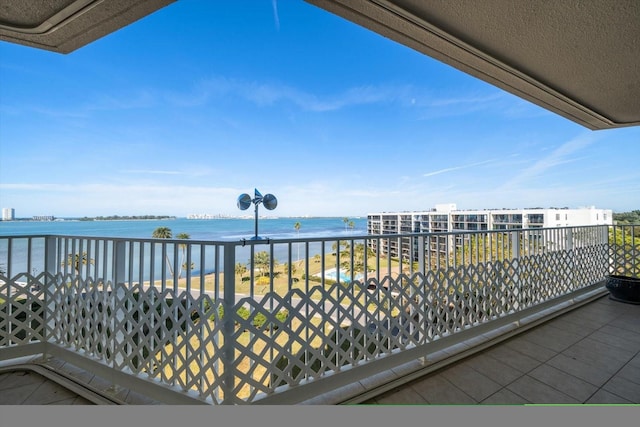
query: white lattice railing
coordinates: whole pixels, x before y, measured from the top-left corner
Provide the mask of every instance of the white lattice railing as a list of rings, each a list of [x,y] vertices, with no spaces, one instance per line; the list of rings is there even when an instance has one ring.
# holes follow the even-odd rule
[[[376,367],[406,360],[405,353],[427,351],[432,343],[527,310],[601,282],[608,273],[640,275],[638,228],[598,226],[504,231],[390,235],[228,242],[41,236],[0,237],[0,360],[40,352],[73,352],[101,366],[215,404],[266,402],[279,394],[294,402],[321,381],[324,388],[376,374]]]

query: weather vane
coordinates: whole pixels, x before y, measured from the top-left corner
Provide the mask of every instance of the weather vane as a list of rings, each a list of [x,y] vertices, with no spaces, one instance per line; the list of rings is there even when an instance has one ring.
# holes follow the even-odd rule
[[[244,210],[248,209],[252,202],[255,206],[255,236],[250,239],[252,240],[261,240],[262,238],[258,236],[258,207],[261,202],[264,205],[266,209],[271,210],[275,209],[277,206],[277,200],[275,196],[271,194],[267,194],[264,196],[255,188],[254,198],[252,200],[250,195],[246,193],[240,195],[237,200],[237,205],[240,210]]]

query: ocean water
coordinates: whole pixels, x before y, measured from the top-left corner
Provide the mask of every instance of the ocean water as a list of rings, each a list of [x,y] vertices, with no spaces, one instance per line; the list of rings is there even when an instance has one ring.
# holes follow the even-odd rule
[[[175,236],[180,233],[189,233],[191,240],[236,240],[249,239],[255,235],[255,219],[214,219],[206,220],[178,218],[162,220],[83,221],[71,220],[53,221],[0,221],[0,236],[37,235],[50,235],[102,237],[149,238],[157,227],[169,227]],[[365,235],[367,226],[366,217],[349,218],[355,225],[353,229],[346,228],[342,217],[321,217],[313,218],[306,217],[302,218],[259,218],[259,237],[271,238],[336,237],[347,235]],[[299,234],[294,227],[296,221],[301,223]]]
[[[154,230],[159,227],[171,228],[174,238],[180,233],[189,233],[191,241],[240,241],[254,237],[255,231],[255,219],[217,219],[205,220],[178,218],[176,219],[154,220],[82,221],[74,220],[52,221],[0,221],[0,268],[6,268],[8,264],[9,246],[3,237],[16,236],[38,236],[49,235],[118,238],[151,238]],[[272,239],[333,237],[337,238],[366,235],[366,218],[349,218],[354,224],[353,228],[346,227],[342,217],[333,217],[305,218],[259,218],[259,237]],[[29,250],[26,239],[21,239],[14,242],[11,248],[11,272],[25,272]],[[277,245],[274,249],[274,259],[283,262],[291,255],[296,260],[304,255],[304,245],[296,243],[290,255],[286,245]],[[37,260],[30,270],[43,270],[44,250],[44,242],[40,239],[35,240],[31,249],[32,259]],[[236,249],[236,256],[239,262],[249,259],[249,246]],[[309,256],[313,256],[321,251],[321,243],[314,243],[309,248]],[[200,256],[196,245],[193,254],[195,260]],[[295,222],[300,222],[301,226],[299,232],[294,229]],[[212,267],[202,266],[207,273],[213,272]],[[143,263],[148,264],[150,261],[148,252]],[[331,243],[325,243],[325,250],[330,250]],[[107,266],[112,261],[108,253]],[[199,266],[192,273],[199,274]],[[159,267],[163,260],[157,261]],[[145,279],[149,278],[145,272]]]

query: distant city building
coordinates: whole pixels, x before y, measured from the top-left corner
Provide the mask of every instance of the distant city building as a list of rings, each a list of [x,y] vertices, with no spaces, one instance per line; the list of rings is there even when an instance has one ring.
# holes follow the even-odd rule
[[[427,211],[369,213],[367,217],[367,231],[369,235],[392,234],[452,232],[459,231],[483,231],[546,228],[579,226],[600,225],[613,225],[613,211],[608,209],[596,209],[594,206],[576,209],[562,208],[491,209],[479,210],[457,210],[456,204],[438,204],[434,209]],[[397,242],[390,241],[381,243],[386,247],[381,249],[397,255]],[[403,253],[415,257],[415,249],[411,248],[408,242],[402,241]],[[372,239],[369,244],[372,249],[376,250],[376,242]],[[442,239],[450,239],[443,237],[434,237],[435,240]]]
[[[226,219],[231,217],[228,215],[218,214],[212,215],[214,214],[190,214],[185,218],[190,219]]]
[[[56,218],[53,216],[34,216],[33,215],[32,220],[37,221],[52,221]]]
[[[13,208],[3,208],[2,211],[2,220],[5,221],[10,221],[15,219],[15,209]]]

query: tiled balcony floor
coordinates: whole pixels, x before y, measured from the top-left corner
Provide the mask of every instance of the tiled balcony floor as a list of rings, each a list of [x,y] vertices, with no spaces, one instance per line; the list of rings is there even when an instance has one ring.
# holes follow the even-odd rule
[[[20,370],[0,374],[0,404],[5,405],[92,405],[93,403],[44,376],[32,371],[26,370]]]
[[[491,404],[495,405],[512,404],[640,404],[640,306],[614,301],[605,296],[468,358],[364,402],[366,404]]]
[[[111,382],[59,359],[52,359],[47,362],[47,366],[63,376],[57,375],[41,374],[30,369],[20,369],[12,370],[6,368],[0,372],[0,405],[84,405],[107,404],[150,405],[161,403],[130,389],[122,388],[114,389]],[[70,378],[72,387],[68,386]]]
[[[613,301],[606,296],[468,358],[369,400],[364,404],[463,404],[559,404],[563,403],[616,404],[640,404],[640,306]],[[32,404],[93,404],[89,400],[34,372],[16,371],[0,373],[0,404]],[[122,403],[129,404],[159,404],[143,395],[126,389],[111,390],[109,382],[61,360],[48,361],[50,367],[88,385],[94,390]]]

